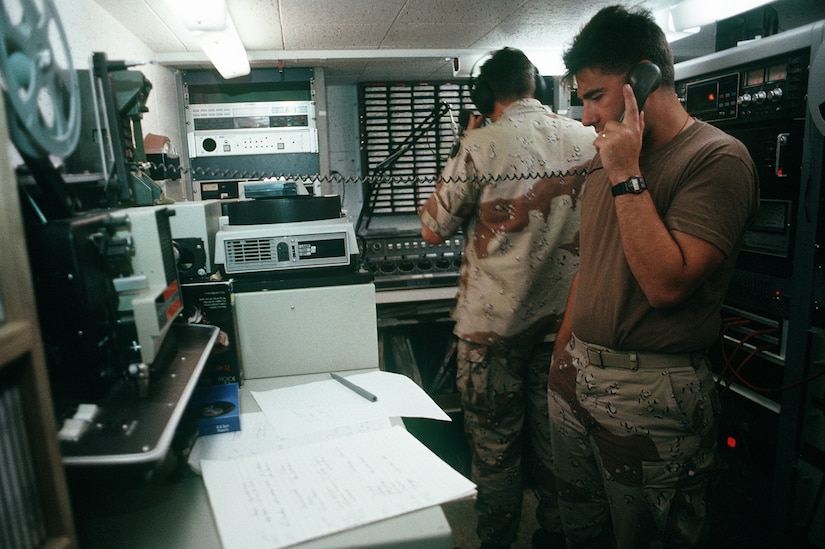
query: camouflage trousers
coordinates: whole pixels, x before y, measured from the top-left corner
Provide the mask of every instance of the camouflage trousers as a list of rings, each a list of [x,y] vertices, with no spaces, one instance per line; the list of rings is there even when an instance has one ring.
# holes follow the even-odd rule
[[[529,473],[538,501],[536,516],[540,525],[547,530],[560,532],[561,528],[552,473],[552,457],[547,409],[547,377],[552,356],[552,343],[502,348],[489,347],[459,340],[457,348],[457,386],[460,393],[464,415],[464,428],[472,449],[472,478],[478,488],[475,508],[478,516],[477,531],[481,542],[508,545],[516,539],[520,520],[524,485],[524,450],[529,440],[535,459],[535,467]]]
[[[679,355],[618,353],[574,339],[554,357],[549,379],[548,398],[560,511],[568,544],[572,547],[695,547],[704,545],[709,535],[710,519],[706,501],[711,473],[719,467],[716,440],[719,400],[706,355],[701,353]]]

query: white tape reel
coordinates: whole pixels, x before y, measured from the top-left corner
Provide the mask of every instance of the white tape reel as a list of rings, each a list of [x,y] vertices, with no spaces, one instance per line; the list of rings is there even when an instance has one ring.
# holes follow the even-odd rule
[[[52,155],[62,158],[68,156],[76,147],[80,130],[80,98],[76,72],[73,68],[66,37],[51,0],[3,0],[0,16],[0,79],[5,95],[12,140],[22,154],[39,159]]]

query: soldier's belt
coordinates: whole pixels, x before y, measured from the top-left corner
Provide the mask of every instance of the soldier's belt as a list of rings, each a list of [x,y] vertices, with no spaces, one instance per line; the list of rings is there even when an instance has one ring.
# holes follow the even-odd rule
[[[685,353],[679,354],[659,353],[616,351],[597,346],[590,345],[585,342],[578,340],[586,349],[589,364],[603,368],[612,367],[633,370],[645,369],[662,370],[669,368],[675,368],[686,367],[697,368],[704,357],[704,353]]]

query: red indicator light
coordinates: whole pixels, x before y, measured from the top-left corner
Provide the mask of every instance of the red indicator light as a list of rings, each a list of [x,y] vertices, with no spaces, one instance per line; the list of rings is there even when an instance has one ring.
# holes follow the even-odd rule
[[[708,101],[714,101],[716,100],[716,96],[715,93],[709,93],[708,96]]]
[[[727,437],[726,442],[727,446],[730,448],[735,448],[737,443],[736,439],[733,437]]]

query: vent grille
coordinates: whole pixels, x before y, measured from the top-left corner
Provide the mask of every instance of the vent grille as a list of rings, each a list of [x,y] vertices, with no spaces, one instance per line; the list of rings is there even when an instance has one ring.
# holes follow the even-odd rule
[[[277,257],[275,250],[276,238],[248,238],[228,241],[225,242],[226,262],[226,272],[235,272],[264,270],[276,268],[278,264]]]

